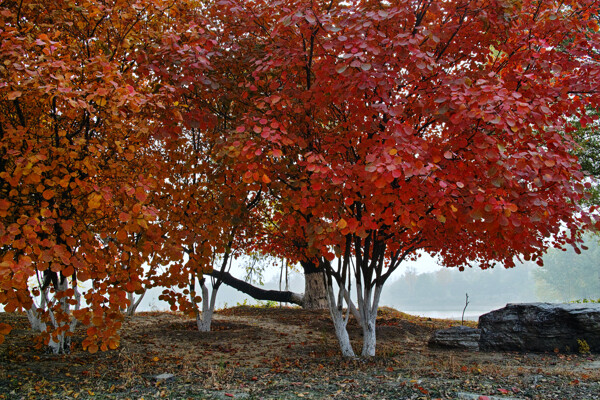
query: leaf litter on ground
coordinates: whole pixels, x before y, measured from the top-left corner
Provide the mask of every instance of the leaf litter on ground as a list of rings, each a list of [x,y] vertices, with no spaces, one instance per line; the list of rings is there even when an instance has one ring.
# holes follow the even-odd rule
[[[427,347],[428,339],[435,330],[459,324],[455,321],[433,319],[413,316],[385,307],[380,310],[377,331],[377,356],[372,359],[345,359],[341,357],[327,310],[314,311],[283,307],[265,308],[241,306],[220,310],[216,315],[211,333],[198,332],[192,319],[176,313],[141,313],[125,321],[121,333],[121,348],[92,355],[84,352],[76,336],[71,354],[57,356],[35,349],[25,315],[1,313],[0,320],[15,327],[0,347],[0,399],[122,399],[159,398],[222,399],[237,398],[260,399],[314,399],[326,397],[341,399],[365,398],[412,399],[506,398],[529,399],[600,399],[600,370],[591,367],[600,361],[598,355],[557,354],[489,353],[434,349]],[[361,346],[361,330],[351,318],[348,328],[355,348]]]

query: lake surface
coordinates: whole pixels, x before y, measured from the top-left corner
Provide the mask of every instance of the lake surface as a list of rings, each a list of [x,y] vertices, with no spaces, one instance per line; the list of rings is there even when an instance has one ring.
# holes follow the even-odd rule
[[[457,311],[453,310],[449,311],[429,310],[424,311],[422,310],[401,310],[408,314],[417,316],[430,318],[441,319],[461,320],[462,316],[462,311]],[[480,316],[492,310],[493,309],[487,310],[475,310],[471,311],[467,310],[464,315],[464,320],[477,321]]]

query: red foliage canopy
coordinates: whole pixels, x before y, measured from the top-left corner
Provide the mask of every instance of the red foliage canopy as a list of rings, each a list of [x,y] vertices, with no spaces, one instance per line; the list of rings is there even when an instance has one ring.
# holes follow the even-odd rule
[[[538,260],[548,245],[576,244],[579,230],[592,224],[591,216],[577,205],[584,194],[584,177],[571,150],[572,122],[589,123],[585,107],[598,107],[599,67],[598,6],[597,1],[485,0],[419,1],[265,1],[167,2],[153,0],[70,3],[31,1],[1,3],[0,12],[0,218],[0,301],[8,311],[31,307],[38,292],[27,287],[30,279],[47,271],[72,279],[73,286],[58,296],[75,304],[76,281],[94,282],[85,295],[86,305],[71,315],[91,326],[85,344],[91,351],[117,346],[120,309],[126,302],[126,293],[139,289],[145,280],[144,261],[154,266],[174,261],[173,272],[156,280],[171,286],[205,270],[210,255],[230,248],[231,231],[271,253],[284,254],[298,260],[354,255],[368,285],[382,284],[402,260],[421,249],[440,256],[448,267],[474,262],[485,268],[496,262],[512,267],[515,256]],[[58,330],[68,331],[69,317],[61,303],[52,310],[59,318]],[[263,203],[250,213],[243,208],[260,192]],[[181,263],[184,249],[193,255],[189,264]]]

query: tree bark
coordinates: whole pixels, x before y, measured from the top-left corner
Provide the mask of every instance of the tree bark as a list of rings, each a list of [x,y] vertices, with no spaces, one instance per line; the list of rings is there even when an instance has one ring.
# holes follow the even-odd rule
[[[303,308],[312,310],[317,309],[326,309],[328,308],[326,287],[321,268],[320,270],[314,262],[300,262],[304,272],[305,282],[305,288],[303,304]]]

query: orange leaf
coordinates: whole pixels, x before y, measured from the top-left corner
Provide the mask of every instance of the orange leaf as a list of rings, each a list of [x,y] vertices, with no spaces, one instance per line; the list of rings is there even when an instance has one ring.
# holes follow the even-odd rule
[[[347,224],[347,221],[343,218],[338,221],[337,226],[339,229],[343,229],[346,228]]]
[[[11,326],[5,323],[0,323],[0,335],[7,335],[11,332],[12,328]]]
[[[117,349],[119,346],[119,340],[114,338],[110,338],[108,342],[108,347],[113,350]]]
[[[265,174],[263,174],[262,179],[263,183],[267,184],[271,182],[270,178]]]
[[[12,91],[7,94],[7,100],[14,100],[22,95],[22,92],[20,91]]]
[[[70,265],[68,265],[62,270],[62,274],[65,276],[72,276],[75,272],[74,268]]]
[[[87,347],[87,351],[92,354],[97,353],[99,349],[97,345],[98,344],[91,344]]]
[[[125,222],[125,223],[130,221],[131,219],[131,215],[127,213],[123,212],[122,211],[119,215],[119,219],[121,222]]]
[[[135,191],[135,196],[138,201],[143,203],[146,200],[148,196],[147,192],[142,188],[141,187],[137,187]]]
[[[89,200],[88,203],[88,207],[92,209],[99,208],[101,204],[101,202],[102,196],[96,193],[95,193],[91,195]]]
[[[126,242],[128,238],[128,234],[126,230],[124,229],[119,229],[117,232],[117,239],[122,243]]]
[[[48,189],[44,191],[42,195],[44,199],[49,200],[53,197],[54,197],[54,191],[50,189]]]

